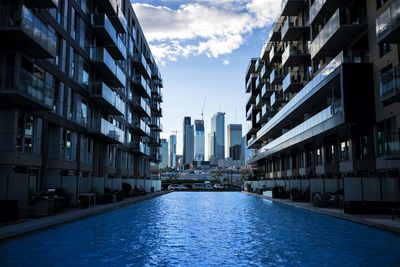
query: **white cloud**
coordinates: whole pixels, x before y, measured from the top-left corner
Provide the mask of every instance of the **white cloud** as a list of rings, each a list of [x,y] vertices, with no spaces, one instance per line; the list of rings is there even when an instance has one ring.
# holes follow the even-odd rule
[[[228,59],[224,59],[222,63],[224,66],[225,64],[225,66],[230,64],[230,61]]]
[[[230,54],[244,43],[247,34],[251,32],[255,29],[264,27],[272,22],[279,10],[280,0],[195,0],[190,3],[175,0],[174,2],[183,2],[188,4],[182,4],[176,10],[163,6],[157,6],[141,3],[132,4],[138,17],[154,55],[159,62],[164,63],[168,61],[177,61],[179,57],[187,57],[193,55],[205,55],[216,58],[222,55]]]

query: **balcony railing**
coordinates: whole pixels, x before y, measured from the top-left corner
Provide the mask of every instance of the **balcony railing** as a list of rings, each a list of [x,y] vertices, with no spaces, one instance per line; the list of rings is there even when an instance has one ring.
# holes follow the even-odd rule
[[[126,33],[128,28],[127,21],[123,13],[120,8],[117,8],[116,13],[115,15],[110,16],[110,19],[114,25],[118,33]]]
[[[400,102],[400,65],[397,65],[396,67],[389,70],[382,74],[381,73],[380,90],[381,101],[388,104],[396,102]]]
[[[144,56],[140,53],[137,53],[133,55],[133,63],[136,68],[138,68],[138,69],[142,75],[143,75],[148,79],[152,78],[151,77],[151,71]]]
[[[318,17],[322,17],[321,13],[322,14],[324,14],[325,13],[320,11],[326,10],[339,7],[340,1],[334,0],[315,0],[311,7],[310,8],[310,23],[313,23],[316,18]]]
[[[90,127],[91,125],[91,120],[88,116],[87,112],[82,112],[82,110],[77,110],[76,107],[69,107],[71,106],[67,107],[67,119],[76,123],[82,126],[86,127]]]
[[[309,56],[308,51],[309,44],[305,43],[306,44],[296,44],[288,45],[284,51],[282,55],[282,66],[287,67],[291,66],[292,67],[298,66],[302,64]]]
[[[283,76],[282,70],[274,69],[273,69],[270,75],[270,81],[271,85],[275,85],[282,84]]]
[[[95,14],[92,14],[91,21],[92,27],[94,31],[98,33],[98,38],[99,38],[107,45],[116,45],[117,43],[117,37],[116,39],[117,34],[115,29],[111,23],[108,17],[105,13],[99,13]]]
[[[151,97],[151,90],[148,85],[146,80],[142,75],[138,74],[139,75],[136,75],[134,80],[134,84],[136,87],[137,88],[141,89],[142,96],[143,95],[147,97]]]
[[[326,121],[332,118],[337,114],[342,114],[342,108],[339,100],[338,101],[323,110],[312,117],[303,122],[279,137],[270,142],[265,146],[259,150],[259,154],[264,152],[268,152],[268,154],[272,154],[277,152],[282,148],[277,146],[288,144],[292,145],[299,142],[304,140],[301,138],[295,142],[287,142],[290,140],[315,127],[315,126],[323,124]],[[332,128],[338,125],[332,124],[327,124],[322,131],[330,130],[327,128]],[[339,120],[337,123],[341,123]]]
[[[43,80],[39,79],[35,75],[20,67],[8,67],[4,68],[0,68],[0,77],[4,77],[0,81],[0,94],[5,101],[5,96],[10,96],[10,100],[15,101],[20,105],[29,106],[33,108],[51,110],[53,107],[53,103],[54,87]]]
[[[344,11],[343,12],[338,8],[329,20],[325,25],[321,31],[312,42],[310,47],[311,57],[312,58],[328,56],[331,56],[342,50],[344,45],[345,46],[354,39],[354,35],[355,35],[364,28],[365,28],[364,21],[360,20],[360,18],[354,18],[351,22],[347,17]],[[330,45],[330,42],[336,42],[334,43]]]
[[[277,48],[277,45],[274,45],[271,50],[269,54],[269,59],[270,63],[274,63],[281,62],[282,58],[282,52],[283,52],[281,48]]]
[[[103,73],[103,78],[108,78],[109,84],[116,87],[125,87],[126,79],[125,75],[118,65],[116,63],[107,50],[103,47],[90,47],[90,58],[92,62],[98,67],[99,71]]]
[[[294,71],[290,71],[285,77],[283,81],[283,91],[286,93],[291,93],[296,92],[302,88],[304,83],[308,80],[305,74],[301,72]]]
[[[300,12],[304,2],[303,0],[282,0],[281,5],[281,10],[282,16],[292,16],[296,15]]]
[[[117,0],[96,0],[97,4],[105,11],[109,14],[113,15],[117,15],[118,5],[118,4]]]
[[[376,20],[376,34],[379,42],[398,43],[400,40],[399,34],[400,18],[400,0],[395,0],[390,7],[385,10]]]
[[[48,26],[28,8],[24,6],[13,5],[1,5],[0,18],[0,32],[4,32],[1,38],[8,38],[8,35],[16,32],[23,38],[17,37],[12,40],[19,40],[14,44],[35,57],[54,57],[56,54],[56,37],[50,30]]]
[[[57,8],[58,6],[59,0],[29,0],[28,2],[38,8]]]
[[[344,61],[344,57],[342,51],[320,71],[313,79],[309,82],[287,103],[283,106],[275,116],[271,118],[265,126],[259,131],[259,136],[263,135],[270,131],[276,124],[285,119],[287,115],[291,113],[295,108],[309,99],[309,97],[315,93],[316,88],[326,80]]]
[[[93,89],[92,90],[94,97],[98,97],[99,96],[106,101],[106,103],[102,102],[102,103],[113,108],[109,109],[110,114],[119,115],[123,115],[125,112],[125,104],[124,102],[117,93],[110,89],[106,84],[101,82],[102,83],[96,83],[92,85]]]
[[[124,131],[114,125],[105,119],[103,118],[99,118],[95,120],[94,127],[95,131],[96,131],[102,135],[119,143],[124,143]]]

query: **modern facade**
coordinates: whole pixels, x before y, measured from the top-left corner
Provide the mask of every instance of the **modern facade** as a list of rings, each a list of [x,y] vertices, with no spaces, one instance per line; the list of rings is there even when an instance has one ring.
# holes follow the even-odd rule
[[[212,148],[213,152],[211,152],[214,160],[217,161],[225,158],[225,113],[219,112],[215,114],[214,114],[211,119],[211,135],[210,142],[213,142],[212,147],[211,146],[210,147],[210,152]]]
[[[195,130],[194,151],[194,160],[198,162],[204,161],[205,159],[205,144],[204,125],[204,121],[202,120],[195,120],[194,125]]]
[[[177,159],[176,150],[177,140],[176,135],[170,135],[169,140],[169,147],[168,151],[169,155],[168,160],[168,167],[172,168],[176,168],[177,166]]]
[[[344,192],[345,212],[381,211],[399,204],[400,140],[399,23],[400,0],[361,1],[323,1],[283,0],[281,12],[273,25],[259,58],[251,59],[245,77],[245,89],[249,96],[246,107],[246,118],[252,124],[246,135],[248,146],[255,153],[249,162],[258,167],[261,180],[265,178],[268,185],[285,184],[300,190],[310,190],[310,193]]]
[[[186,165],[191,163],[194,159],[194,127],[191,123],[191,117],[184,117],[183,128],[183,165]]]
[[[227,127],[227,144],[228,152],[227,150],[228,157],[235,161],[242,160],[241,156],[242,144],[242,125],[240,124],[229,124]]]
[[[159,168],[164,168],[168,167],[169,153],[169,144],[167,140],[168,139],[160,139],[161,143],[160,152],[160,158],[161,162],[159,164]]]
[[[163,85],[161,76],[130,2],[121,0],[77,1],[58,0],[46,1],[19,1],[8,0],[0,2],[0,31],[1,35],[0,54],[0,167],[0,200],[17,201],[20,217],[29,216],[33,208],[32,195],[45,188],[63,188],[68,194],[69,204],[76,205],[80,193],[104,194],[105,188],[121,190],[122,181],[134,184],[136,179],[150,179],[150,165],[157,166],[160,159],[159,154],[162,111],[160,105],[162,101],[161,89]]]

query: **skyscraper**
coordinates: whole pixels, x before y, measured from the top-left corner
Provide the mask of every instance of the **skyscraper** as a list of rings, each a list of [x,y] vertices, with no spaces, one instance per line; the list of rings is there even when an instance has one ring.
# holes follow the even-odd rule
[[[159,165],[159,168],[166,168],[168,165],[168,150],[169,148],[167,139],[160,139],[161,143],[160,151],[161,161]]]
[[[204,127],[204,121],[202,120],[195,120],[194,126],[195,128],[195,139],[194,146],[195,156],[194,160],[197,161],[204,161],[205,144]]]
[[[241,160],[241,156],[242,130],[242,125],[240,124],[229,124],[227,127],[227,152],[228,156],[234,160]]]
[[[220,159],[224,159],[225,157],[225,113],[219,112],[215,114],[214,114],[211,119],[211,135],[214,134],[213,139],[213,156],[215,161],[217,161]]]
[[[188,164],[193,161],[194,157],[194,127],[191,123],[191,117],[186,117],[184,118],[183,127],[183,163],[184,165]]]
[[[176,135],[170,135],[169,140],[169,144],[168,155],[169,153],[168,162],[168,166],[171,168],[176,168],[177,166],[176,146],[177,138],[176,140]]]

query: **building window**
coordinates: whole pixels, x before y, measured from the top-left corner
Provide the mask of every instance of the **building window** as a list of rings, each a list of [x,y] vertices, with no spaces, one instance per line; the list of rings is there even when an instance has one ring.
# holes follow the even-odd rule
[[[322,160],[322,151],[321,146],[319,146],[316,148],[315,155],[315,164],[318,165],[323,165]]]
[[[349,140],[345,140],[340,143],[340,161],[349,161]]]
[[[386,0],[376,0],[377,11],[378,10],[388,1]]]
[[[63,129],[62,141],[61,154],[61,159],[70,160],[72,160],[72,134],[70,130]]]
[[[333,164],[335,161],[335,146],[333,145],[328,145],[327,150],[326,159],[326,163],[331,164]]]
[[[368,137],[366,136],[362,136],[358,138],[357,146],[356,155],[358,159],[362,159],[367,158],[368,154]]]
[[[33,153],[33,146],[34,124],[34,120],[33,116],[29,116],[19,112],[18,116],[17,129],[16,146],[16,150],[20,152],[31,153]]]
[[[391,45],[387,43],[383,43],[379,45],[379,51],[380,57],[382,57],[391,51]]]

